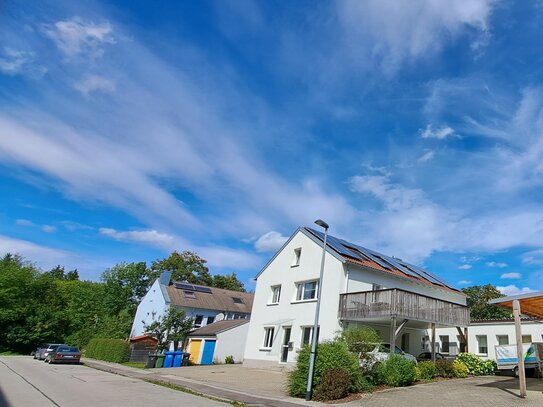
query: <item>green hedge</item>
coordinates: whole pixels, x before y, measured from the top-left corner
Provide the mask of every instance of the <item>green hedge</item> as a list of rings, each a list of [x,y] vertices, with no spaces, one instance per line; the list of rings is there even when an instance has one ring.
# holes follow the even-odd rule
[[[85,349],[85,357],[97,359],[111,362],[120,363],[128,361],[130,356],[130,350],[129,343],[120,339],[115,339],[93,338],[89,342]]]

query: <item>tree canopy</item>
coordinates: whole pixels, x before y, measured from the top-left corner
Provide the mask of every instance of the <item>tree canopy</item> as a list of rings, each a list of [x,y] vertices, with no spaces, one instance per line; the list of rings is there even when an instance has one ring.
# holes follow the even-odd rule
[[[507,318],[511,316],[511,312],[503,308],[493,305],[488,304],[489,300],[502,297],[504,296],[497,288],[490,284],[487,284],[482,286],[474,286],[465,288],[461,290],[467,295],[467,304],[470,310],[470,316],[472,320],[499,319]]]

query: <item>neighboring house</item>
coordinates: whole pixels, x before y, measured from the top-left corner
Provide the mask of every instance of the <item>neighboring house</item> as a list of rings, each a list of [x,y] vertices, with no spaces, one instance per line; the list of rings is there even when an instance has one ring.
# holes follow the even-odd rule
[[[495,346],[499,345],[516,344],[514,320],[512,319],[490,320],[474,320],[470,322],[468,329],[468,351],[482,358],[496,360]],[[446,354],[455,355],[463,350],[456,329],[446,328],[439,328],[436,332],[437,338],[436,351]],[[522,343],[543,342],[543,321],[529,318],[522,318]],[[431,350],[429,344],[424,350]]]
[[[250,317],[253,300],[253,294],[179,282],[171,282],[171,272],[163,272],[153,284],[138,306],[131,331],[131,337],[138,336],[145,333],[144,325],[148,325],[158,318],[162,317],[170,306],[175,306],[183,309],[187,317],[194,318],[194,329],[199,328],[220,320],[246,319]]]
[[[460,327],[462,332],[469,322],[469,315],[464,294],[425,270],[396,258],[386,256],[328,235],[322,290],[318,337],[319,341],[332,339],[345,327],[350,324],[370,325],[378,331],[384,342],[394,342],[410,353],[418,353],[427,328],[443,326]],[[255,296],[244,357],[244,365],[257,367],[280,367],[295,362],[296,351],[311,340],[315,313],[324,234],[318,231],[305,227],[298,229],[257,275]]]
[[[195,330],[189,334],[186,350],[191,353],[190,360],[196,364],[215,364],[225,363],[225,359],[229,356],[233,357],[235,363],[242,362],[249,325],[249,320],[224,320],[216,322]]]

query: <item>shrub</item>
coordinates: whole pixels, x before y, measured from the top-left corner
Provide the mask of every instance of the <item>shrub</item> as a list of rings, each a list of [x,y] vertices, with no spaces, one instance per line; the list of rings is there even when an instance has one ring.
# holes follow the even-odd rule
[[[469,374],[474,375],[488,375],[493,374],[496,368],[496,363],[492,360],[483,360],[477,356],[470,353],[460,353],[456,360],[462,363],[467,367]]]
[[[463,363],[457,360],[456,359],[453,363],[453,369],[454,377],[463,378],[467,377],[469,373],[467,366]]]
[[[342,399],[348,395],[351,384],[351,375],[346,370],[340,369],[330,369],[325,371],[319,383],[315,388],[313,399],[322,401]]]
[[[235,358],[231,355],[225,357],[225,364],[233,364],[235,363],[234,359]]]
[[[347,344],[349,351],[356,353],[364,353],[372,351],[381,341],[379,334],[373,328],[366,326],[350,326],[343,330],[339,338]]]
[[[128,342],[120,339],[115,339],[93,338],[89,342],[85,350],[85,356],[91,358],[118,363],[129,361],[130,349]]]
[[[454,373],[453,364],[450,360],[446,359],[440,359],[435,362],[435,366],[437,370],[437,376],[441,377],[448,378],[454,377]]]
[[[416,378],[416,372],[415,363],[412,362],[399,355],[391,355],[388,359],[380,364],[378,368],[378,375],[380,382],[393,387],[407,386],[412,384]]]
[[[317,347],[317,352],[314,369],[313,384],[314,388],[320,384],[321,379],[326,371],[332,369],[340,369],[349,373],[351,386],[349,391],[358,391],[358,386],[361,382],[358,358],[348,350],[347,345],[342,341],[335,340],[320,343]],[[309,368],[310,350],[310,346],[306,345],[299,350],[295,369],[289,373],[287,385],[289,395],[296,397],[304,397],[306,393],[307,379]]]
[[[430,380],[434,378],[438,373],[438,370],[435,363],[431,361],[423,361],[419,363],[418,363],[417,367],[420,372],[419,377],[420,379],[425,380]]]

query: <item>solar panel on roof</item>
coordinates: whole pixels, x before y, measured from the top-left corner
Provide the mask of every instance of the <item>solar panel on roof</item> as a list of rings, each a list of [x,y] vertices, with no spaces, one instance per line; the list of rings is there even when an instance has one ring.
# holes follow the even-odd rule
[[[384,255],[378,254],[378,255],[394,267],[396,268],[405,274],[413,277],[420,278],[426,278],[415,271],[405,267],[398,262],[397,260],[391,257]],[[374,253],[377,254],[375,251]]]
[[[193,291],[195,290],[193,285],[185,283],[174,283],[174,286],[181,289]]]
[[[327,238],[327,245],[333,248],[337,252],[344,255],[357,259],[362,260],[359,254],[350,250],[343,244],[341,240],[332,236],[328,235]],[[307,228],[309,231],[322,240],[324,240],[324,233],[314,230],[310,228]]]
[[[194,289],[196,291],[208,293],[212,293],[212,292],[211,288],[202,286],[196,286],[195,284]]]
[[[417,266],[412,265],[408,263],[405,263],[405,265],[417,271],[419,271],[427,276],[427,278],[433,281],[437,284],[445,286],[451,288],[455,288],[451,286],[446,282],[440,278],[428,271],[424,269]]]
[[[388,263],[383,259],[375,255],[375,253],[363,247],[356,245],[351,245],[366,256],[386,269],[391,270],[390,264],[386,264]]]

